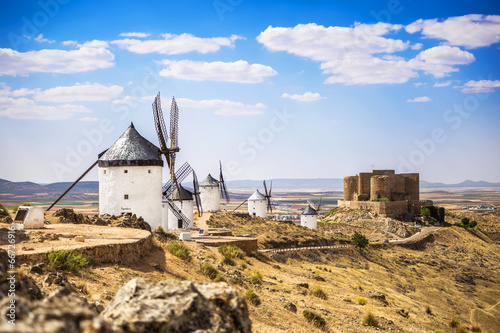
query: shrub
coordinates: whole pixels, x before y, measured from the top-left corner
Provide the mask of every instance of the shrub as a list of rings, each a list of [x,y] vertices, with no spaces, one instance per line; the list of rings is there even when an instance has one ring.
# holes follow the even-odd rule
[[[376,198],[371,201],[378,202],[386,202],[391,201],[386,197],[381,197],[380,194],[376,197],[378,198]]]
[[[220,274],[218,270],[210,263],[209,262],[205,262],[202,266],[202,271],[204,275],[208,276],[211,280],[215,280]]]
[[[328,299],[328,297],[326,293],[319,287],[315,287],[317,288],[310,290],[310,294],[321,299],[326,300]]]
[[[471,327],[471,331],[474,332],[478,332],[478,333],[482,332],[481,328],[478,326],[474,325]]]
[[[365,316],[363,321],[365,325],[374,327],[378,327],[379,323],[377,319],[373,314],[370,309],[367,309]]]
[[[253,269],[249,272],[249,276],[254,284],[262,284],[263,277],[261,273],[257,270]]]
[[[253,289],[248,289],[245,294],[246,298],[249,302],[255,306],[257,306],[261,304],[261,302],[260,298],[255,292]]]
[[[226,282],[226,281],[225,277],[221,274],[218,274],[214,280],[212,281],[217,282]]]
[[[432,315],[433,313],[430,307],[430,305],[426,305],[426,307],[425,311],[428,315]]]
[[[358,304],[362,305],[366,305],[367,304],[367,300],[361,297],[359,297],[355,300],[359,303]]]
[[[449,326],[452,328],[456,328],[459,326],[459,322],[458,321],[454,316],[450,322]]]
[[[169,240],[167,244],[167,250],[172,254],[178,257],[183,260],[189,261],[191,257],[191,252],[189,248],[181,242],[177,240]]]
[[[475,221],[470,221],[470,219],[465,217],[463,218],[462,218],[460,223],[456,224],[455,225],[459,227],[467,229],[468,228],[473,228],[477,226],[477,222]]]
[[[223,260],[220,262],[225,265],[234,266],[235,264],[234,260],[232,258],[225,256],[224,256]]]
[[[359,248],[365,248],[369,243],[369,241],[363,234],[356,232],[352,235],[351,240],[351,244],[356,247]]]
[[[281,267],[277,264],[273,264],[272,267],[276,269],[281,269]]]
[[[12,209],[13,212],[17,212],[19,208],[19,206],[13,206]]]
[[[75,272],[80,269],[85,268],[88,264],[88,260],[79,253],[74,251],[62,250],[51,250],[47,255],[48,261],[50,266],[57,270],[69,271],[70,272]]]
[[[265,256],[261,253],[257,251],[252,251],[250,254],[250,256],[255,258],[260,261],[264,261],[265,260]]]
[[[26,202],[21,205],[22,206],[30,206],[32,205],[28,202]]]
[[[315,326],[319,328],[325,327],[326,325],[326,320],[318,313],[314,311],[307,309],[303,310],[303,315],[309,323],[311,323]]]
[[[158,225],[157,232],[161,233],[165,233],[165,232],[162,226],[160,225],[159,227]]]
[[[228,245],[224,245],[219,247],[218,250],[224,257],[235,258],[243,258],[244,256],[244,252],[238,247],[234,245],[230,244]]]
[[[5,216],[9,216],[9,214],[7,209],[1,202],[0,205],[0,211],[3,213],[0,213],[0,216],[5,215]]]

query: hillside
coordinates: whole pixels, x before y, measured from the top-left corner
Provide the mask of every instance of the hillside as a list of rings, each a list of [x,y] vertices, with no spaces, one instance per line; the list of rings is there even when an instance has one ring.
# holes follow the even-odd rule
[[[75,274],[65,274],[73,290],[90,301],[105,306],[111,301],[119,288],[136,276],[159,281],[166,279],[186,279],[194,281],[211,281],[203,273],[201,267],[204,262],[212,263],[224,280],[237,288],[242,296],[251,288],[260,298],[260,305],[249,305],[254,332],[373,332],[380,331],[429,332],[460,332],[449,327],[453,321],[470,331],[498,332],[500,313],[498,305],[500,298],[500,277],[497,272],[500,265],[499,244],[492,241],[479,231],[452,227],[443,229],[427,238],[427,243],[418,250],[397,246],[371,247],[363,252],[353,249],[293,252],[235,259],[235,266],[222,264],[222,258],[217,249],[190,242],[185,243],[191,250],[191,260],[184,261],[169,252],[163,238],[156,238],[156,248],[134,265],[112,264],[95,266]],[[237,233],[243,231],[258,235],[260,247],[302,244],[318,239],[322,242],[340,242],[346,237],[338,237],[322,228],[316,232],[279,222],[256,218],[250,218],[227,213],[215,215],[210,224],[223,223]],[[51,269],[44,265],[42,271],[24,267],[23,272],[32,276],[45,294],[59,287],[46,281]],[[325,320],[325,328],[318,328],[304,318],[303,310],[313,310]],[[358,230],[365,233],[366,229],[352,225],[346,230],[343,222],[329,227],[335,230],[341,227],[345,234]],[[374,315],[379,327],[364,326],[363,320],[368,310]],[[500,214],[491,217],[495,222],[491,227],[499,228]],[[250,278],[256,271],[262,275],[262,282]],[[489,221],[478,216],[478,228]],[[366,300],[366,305],[361,305],[362,299]]]

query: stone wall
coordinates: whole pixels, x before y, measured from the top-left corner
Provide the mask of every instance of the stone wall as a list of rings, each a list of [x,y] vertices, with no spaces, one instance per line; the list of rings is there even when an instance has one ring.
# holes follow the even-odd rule
[[[151,233],[147,237],[137,240],[139,241],[123,243],[116,243],[92,246],[74,249],[74,251],[81,253],[82,255],[86,257],[90,264],[115,263],[130,264],[139,261],[142,256],[150,252],[151,252],[153,246]],[[26,263],[35,264],[46,261],[47,257],[47,252],[38,252],[40,253],[19,254],[15,257],[18,264]]]
[[[389,217],[395,217],[401,215],[407,214],[409,211],[409,202],[405,201],[380,202],[366,201],[340,201],[339,199],[338,205],[341,207],[345,207],[353,209],[366,209],[371,210],[382,216]]]

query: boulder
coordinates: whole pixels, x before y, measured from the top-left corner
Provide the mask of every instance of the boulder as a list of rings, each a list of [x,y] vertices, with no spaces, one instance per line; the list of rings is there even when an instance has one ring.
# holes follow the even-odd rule
[[[188,332],[251,332],[251,325],[247,305],[244,299],[239,296],[234,288],[230,287],[225,283],[195,283],[188,281],[165,280],[159,282],[138,278],[130,281],[118,291],[115,297],[102,313],[101,317],[114,324],[117,328],[122,329],[126,332],[175,332],[179,333]]]
[[[59,217],[58,223],[63,223],[80,224],[84,224],[88,223],[88,219],[87,217],[80,213],[75,213],[73,209],[69,208],[63,208],[56,211],[53,216],[58,217]]]
[[[63,333],[67,332],[78,333],[90,332],[97,333],[122,333],[123,331],[118,328],[112,328],[111,325],[97,315],[91,308],[85,299],[83,299],[65,288],[60,288],[42,301],[38,301],[32,302],[22,297],[16,297],[15,302],[15,325],[6,322],[12,318],[8,318],[8,307],[12,300],[10,297],[6,297],[0,301],[0,332],[29,332],[52,333]]]
[[[42,294],[40,289],[36,284],[33,278],[24,274],[20,274],[16,268],[10,270],[8,260],[8,255],[6,251],[0,248],[0,299],[7,298],[5,299],[10,299],[9,294],[11,289],[15,290],[15,294],[33,300],[42,298]],[[13,282],[16,288],[12,288],[12,282]],[[9,273],[9,269],[12,273],[12,274]]]

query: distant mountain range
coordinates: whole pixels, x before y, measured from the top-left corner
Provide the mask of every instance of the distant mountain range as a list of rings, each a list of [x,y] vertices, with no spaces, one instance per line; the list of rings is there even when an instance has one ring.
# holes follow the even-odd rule
[[[71,182],[60,182],[44,185],[31,182],[12,182],[4,179],[0,179],[0,200],[10,197],[43,198],[48,199],[57,197],[65,191],[71,184]],[[317,179],[273,179],[272,182],[273,189],[308,189],[331,190],[343,190],[343,180],[339,178],[319,178]],[[67,195],[68,198],[77,199],[97,199],[98,189],[98,181],[81,181]],[[493,183],[482,181],[475,181],[467,180],[457,184],[432,183],[425,181],[420,182],[421,188],[448,188],[471,187],[500,187],[500,183]],[[236,180],[226,182],[228,190],[246,190],[263,189],[262,181],[258,180]],[[188,189],[191,184],[185,184]]]

